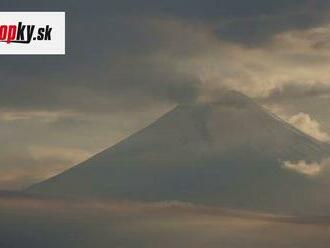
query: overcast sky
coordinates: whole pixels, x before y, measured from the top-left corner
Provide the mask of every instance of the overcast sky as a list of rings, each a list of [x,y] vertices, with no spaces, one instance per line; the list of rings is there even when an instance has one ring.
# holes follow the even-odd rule
[[[67,33],[67,56],[0,56],[0,189],[19,189],[58,173],[122,139],[129,134],[143,127],[177,104],[202,99],[214,99],[221,90],[228,88],[238,90],[252,97],[294,125],[322,141],[330,142],[330,1],[326,0],[176,0],[127,0],[79,1],[67,0],[49,1],[33,0],[29,1],[3,0],[0,4],[0,10],[66,10]]]

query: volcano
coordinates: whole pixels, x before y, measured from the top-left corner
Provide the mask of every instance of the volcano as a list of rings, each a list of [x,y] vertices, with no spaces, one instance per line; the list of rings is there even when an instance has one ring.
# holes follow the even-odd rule
[[[330,157],[329,145],[316,140],[300,131],[272,114],[248,97],[235,91],[226,91],[216,101],[205,103],[192,103],[179,105],[147,127],[80,164],[54,177],[30,187],[27,192],[49,195],[144,201],[181,201],[207,205],[281,213],[306,213],[311,214],[330,213],[330,200],[328,199],[330,188],[328,183],[283,167],[283,161],[294,161],[319,162],[323,159]]]

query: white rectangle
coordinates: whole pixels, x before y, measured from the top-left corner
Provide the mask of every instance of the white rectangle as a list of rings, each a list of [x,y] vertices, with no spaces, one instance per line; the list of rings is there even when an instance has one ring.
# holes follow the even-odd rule
[[[38,54],[54,54],[65,55],[65,12],[0,12],[0,54],[10,54],[21,55]]]

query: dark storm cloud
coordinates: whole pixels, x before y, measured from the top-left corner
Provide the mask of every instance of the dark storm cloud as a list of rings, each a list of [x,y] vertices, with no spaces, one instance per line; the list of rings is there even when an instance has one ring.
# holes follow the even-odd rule
[[[223,22],[231,22],[222,26],[219,30],[221,37],[231,38],[238,41],[248,41],[250,42],[265,38],[279,31],[287,30],[291,28],[304,28],[320,22],[329,8],[329,1],[325,0],[281,0],[277,1],[267,0],[191,0],[161,0],[157,1],[149,0],[142,0],[138,1],[130,0],[95,1],[91,3],[85,0],[77,2],[73,0],[48,1],[34,0],[27,3],[4,1],[2,9],[14,10],[39,9],[43,10],[48,9],[64,9],[72,13],[83,13],[89,15],[89,20],[93,20],[94,15],[97,16],[101,13],[105,15],[121,15],[154,16],[164,16],[209,22],[215,22],[218,26]]]
[[[266,15],[261,15],[249,18],[238,18],[230,21],[217,29],[218,34],[218,38],[245,44],[254,47],[259,46],[263,43],[267,42],[275,34],[283,31],[310,28],[316,26],[324,21],[326,12],[313,12],[306,11],[298,13],[282,13],[268,16]]]
[[[94,1],[92,5],[89,0],[80,1],[78,5],[74,0],[66,1],[62,0],[49,2],[35,0],[28,3],[9,1],[2,3],[2,9],[11,10],[15,10],[38,9],[43,10],[48,9],[67,10],[69,14],[84,14],[88,20],[94,20],[94,16],[105,15],[117,15],[121,16],[126,15],[149,16],[164,16],[209,22],[213,22],[218,28],[219,36],[222,38],[232,39],[236,41],[252,43],[254,41],[259,41],[268,37],[277,32],[294,28],[305,28],[319,23],[323,18],[329,8],[329,2],[325,0],[282,0],[278,1],[264,0],[253,0],[249,1],[245,0],[203,0],[163,0],[157,1],[147,0],[135,1],[131,0],[111,1]]]
[[[196,98],[199,82],[198,78],[177,71],[174,62],[176,54],[170,54],[172,58],[164,59],[160,58],[154,59],[153,55],[171,49],[177,53],[194,53],[198,46],[187,48],[184,36],[174,37],[181,32],[171,32],[162,26],[155,26],[146,21],[146,18],[162,17],[175,20],[179,19],[191,23],[203,23],[214,29],[214,33],[218,38],[255,46],[271,37],[276,33],[290,29],[302,29],[316,25],[323,21],[329,6],[328,1],[316,0],[312,1],[280,0],[282,1],[238,0],[230,1],[226,0],[158,1],[145,0],[139,1],[126,0],[118,1],[78,1],[43,1],[35,0],[27,2],[2,1],[0,6],[2,10],[67,10],[67,56],[1,56],[0,61],[1,79],[0,106],[12,108],[79,108],[109,108],[109,106],[135,106],[138,101],[147,102],[158,101],[181,102]],[[102,102],[104,106],[95,106]]]
[[[68,45],[68,55],[56,57],[52,56],[38,56],[2,57],[0,61],[2,74],[0,98],[0,106],[11,108],[68,108],[89,109],[112,108],[111,104],[134,106],[137,101],[147,102],[153,100],[181,102],[195,97],[195,86],[198,80],[191,75],[185,75],[178,72],[173,59],[169,57],[156,56],[158,52],[169,49],[175,39],[173,32],[169,30],[163,33],[159,30],[159,26],[140,19],[135,20],[102,16],[93,18],[92,24],[82,19],[73,20],[69,29]],[[94,29],[98,25],[101,29]],[[89,30],[88,34],[83,32]],[[99,103],[104,103],[101,107]]]
[[[65,8],[68,10],[81,10],[85,11],[102,10],[108,13],[124,14],[163,15],[189,18],[216,19],[220,17],[246,17],[264,14],[265,15],[282,12],[285,10],[295,10],[303,8],[308,8],[311,10],[318,10],[329,5],[327,0],[280,0],[276,1],[266,0],[192,0],[161,0],[157,1],[149,0],[140,0],[136,1],[130,0],[112,0],[108,1],[102,0],[92,2],[85,0],[80,1],[79,4],[73,0],[44,1],[40,0],[33,0],[28,2],[12,1],[7,0],[2,2],[1,7],[6,10],[45,9],[53,8],[58,9]]]
[[[48,109],[52,110],[71,109],[81,111],[110,111],[130,107],[139,107],[135,104],[148,105],[153,101],[164,101],[170,103],[177,103],[194,99],[196,94],[195,85],[199,82],[192,76],[179,74],[172,71],[171,66],[158,64],[158,67],[154,67],[155,62],[142,59],[137,65],[132,65],[128,62],[122,64],[123,68],[118,68],[115,72],[111,67],[107,70],[88,73],[88,68],[76,78],[72,76],[68,76],[69,81],[58,78],[54,79],[44,79],[39,76],[34,76],[24,79],[8,80],[8,85],[1,85],[2,89],[0,93],[0,106],[9,109]],[[148,72],[145,70],[150,66]]]

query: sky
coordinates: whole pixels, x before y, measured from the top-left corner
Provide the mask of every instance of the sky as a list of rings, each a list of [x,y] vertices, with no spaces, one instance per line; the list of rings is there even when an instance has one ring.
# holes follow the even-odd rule
[[[81,1],[65,0],[49,1],[33,0],[29,1],[3,0],[0,4],[0,9],[9,11],[48,10],[66,11],[67,37],[67,54],[63,56],[0,56],[0,190],[21,189],[58,173],[84,160],[147,125],[177,104],[202,100],[214,101],[222,90],[231,89],[242,92],[303,131],[324,142],[330,142],[330,2],[326,0],[217,0],[161,0]],[[292,169],[303,166],[303,165],[287,165]]]

